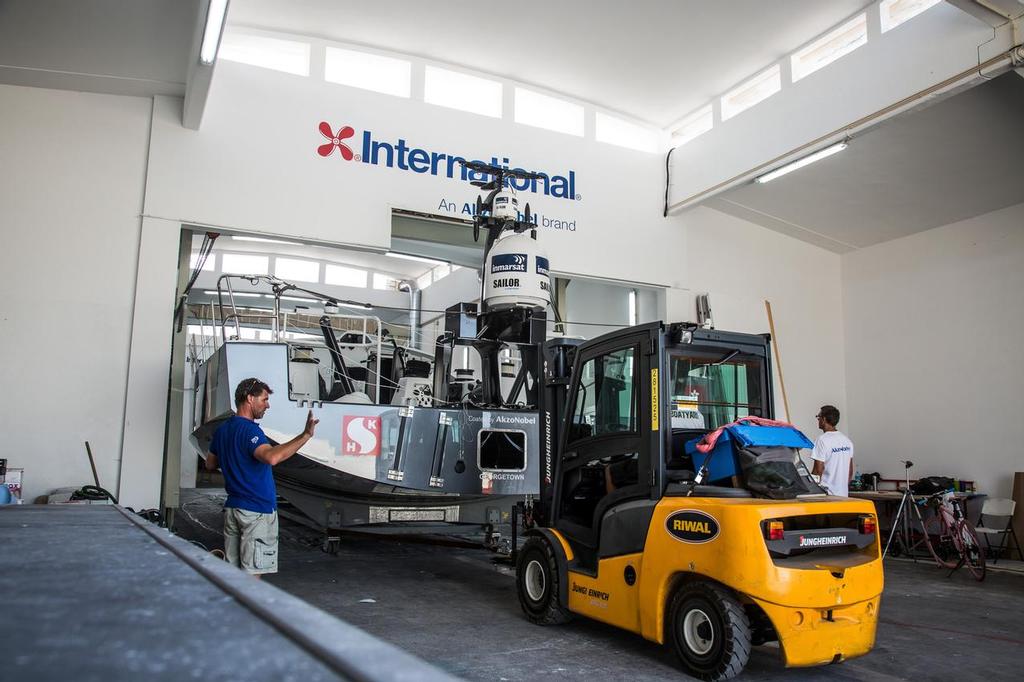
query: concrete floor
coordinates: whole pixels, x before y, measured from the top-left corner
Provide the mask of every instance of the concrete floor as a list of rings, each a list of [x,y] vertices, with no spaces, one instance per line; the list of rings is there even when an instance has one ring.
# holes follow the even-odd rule
[[[281,571],[268,579],[273,585],[467,680],[529,680],[549,676],[593,680],[686,680],[671,651],[629,633],[582,618],[561,627],[539,627],[525,620],[517,602],[513,569],[495,561],[494,555],[482,550],[439,546],[390,537],[346,535],[336,557],[322,552],[316,532],[286,521],[282,525]],[[1024,575],[991,572],[983,583],[977,583],[963,569],[949,578],[932,564],[899,560],[886,562],[886,583],[875,650],[865,657],[822,668],[784,669],[773,646],[756,647],[741,680],[984,680],[1017,679],[1024,659]],[[198,500],[188,504],[191,514],[209,527],[202,529],[181,518],[179,531],[215,545],[219,539],[209,531],[220,523],[215,501]]]

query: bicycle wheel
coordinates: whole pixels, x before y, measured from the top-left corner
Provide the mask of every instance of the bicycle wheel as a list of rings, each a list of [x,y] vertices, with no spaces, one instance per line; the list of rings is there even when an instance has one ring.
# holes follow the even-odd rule
[[[954,555],[948,546],[950,532],[948,527],[937,511],[925,521],[918,511],[918,519],[921,524],[923,535],[921,543],[925,545],[934,560],[939,567],[952,568],[958,564],[959,557]]]
[[[959,519],[953,534],[954,543],[964,560],[964,564],[978,582],[984,580],[986,569],[986,562],[984,550],[980,543],[974,528],[970,523],[963,519]]]

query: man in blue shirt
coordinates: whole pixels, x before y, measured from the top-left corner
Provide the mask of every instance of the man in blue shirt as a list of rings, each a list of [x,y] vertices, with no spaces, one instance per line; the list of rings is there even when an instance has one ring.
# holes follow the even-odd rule
[[[267,384],[255,377],[241,381],[235,391],[236,413],[219,426],[214,434],[205,466],[209,470],[215,469],[219,463],[224,476],[228,496],[225,503],[224,524],[225,554],[229,562],[255,576],[278,571],[278,520],[276,506],[276,491],[271,467],[291,457],[313,437],[317,421],[309,410],[304,431],[286,443],[272,445],[256,421],[262,418],[270,406],[269,396],[272,392]]]

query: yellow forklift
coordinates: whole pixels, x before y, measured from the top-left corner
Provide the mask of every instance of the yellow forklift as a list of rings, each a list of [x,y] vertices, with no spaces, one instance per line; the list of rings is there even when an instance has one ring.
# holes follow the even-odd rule
[[[768,336],[722,332],[690,325],[653,323],[625,329],[580,344],[556,338],[545,343],[545,434],[547,458],[541,494],[527,513],[526,539],[516,558],[518,598],[529,620],[544,625],[565,623],[578,614],[629,630],[659,644],[671,643],[688,674],[707,680],[728,679],[742,672],[753,646],[776,640],[785,666],[810,666],[835,663],[867,653],[873,647],[883,576],[875,513],[870,502],[830,496],[813,481],[796,452],[810,442],[793,428],[734,424],[739,417],[773,417],[772,382]],[[730,424],[707,453],[693,447],[699,438]]]

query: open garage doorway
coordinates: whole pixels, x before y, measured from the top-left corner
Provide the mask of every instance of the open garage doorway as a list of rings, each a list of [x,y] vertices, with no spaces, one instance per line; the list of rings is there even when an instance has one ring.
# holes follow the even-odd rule
[[[479,304],[484,243],[474,241],[471,223],[397,212],[393,215],[391,248],[386,251],[313,243],[290,237],[211,231],[203,227],[184,226],[179,263],[179,292],[188,289],[176,312],[164,485],[165,507],[176,508],[180,489],[223,485],[216,476],[207,473],[190,435],[203,418],[203,397],[196,370],[229,341],[283,343],[288,347],[290,400],[331,401],[348,394],[362,393],[374,404],[394,404],[402,371],[415,365],[426,383],[430,380],[436,339],[444,332],[445,309],[462,302]],[[558,272],[556,258],[552,258],[552,305],[548,314],[548,336],[591,338],[625,326],[663,319],[665,293],[656,287],[601,280]],[[465,383],[472,384],[479,375],[479,358],[464,349],[454,366]],[[522,360],[513,348],[502,357],[501,375],[506,391],[513,385]],[[340,358],[333,357],[327,331],[335,337]]]

